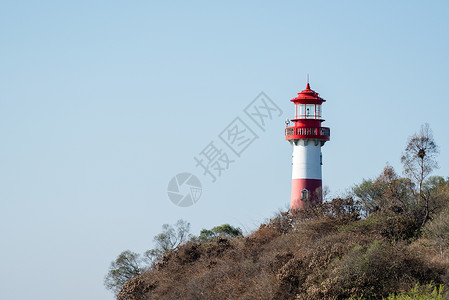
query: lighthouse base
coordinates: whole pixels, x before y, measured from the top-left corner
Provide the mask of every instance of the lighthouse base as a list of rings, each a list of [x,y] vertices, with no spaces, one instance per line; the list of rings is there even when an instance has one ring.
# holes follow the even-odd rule
[[[322,203],[322,179],[292,179],[292,188],[290,210],[292,211],[297,210],[301,210],[310,207],[312,207],[318,204]]]

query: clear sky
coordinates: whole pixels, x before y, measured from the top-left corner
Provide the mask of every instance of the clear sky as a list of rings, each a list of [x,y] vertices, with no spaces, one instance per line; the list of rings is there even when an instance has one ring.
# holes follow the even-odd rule
[[[331,140],[323,148],[323,184],[328,186],[333,195],[341,195],[364,178],[375,178],[388,161],[401,174],[400,157],[407,140],[423,123],[428,122],[440,147],[439,166],[434,175],[449,176],[448,102],[449,1],[189,1],[49,1],[23,1],[1,0],[0,5],[0,280],[2,298],[12,300],[113,299],[113,294],[104,289],[103,280],[110,262],[124,249],[140,252],[153,247],[152,239],[166,222],[172,224],[181,218],[192,223],[192,234],[227,222],[248,232],[289,203],[291,178],[291,146],[284,139],[284,120],[294,114],[290,100],[305,87],[308,72],[311,87],[327,100],[323,107],[324,125],[331,128]],[[174,205],[167,196],[167,185],[171,178],[181,172],[194,173],[202,183],[202,196],[195,205],[185,208]],[[213,183],[193,161],[212,141],[235,161]],[[237,116],[258,136],[237,158],[221,143],[220,135]],[[263,91],[283,113],[273,115],[262,131],[243,111]]]

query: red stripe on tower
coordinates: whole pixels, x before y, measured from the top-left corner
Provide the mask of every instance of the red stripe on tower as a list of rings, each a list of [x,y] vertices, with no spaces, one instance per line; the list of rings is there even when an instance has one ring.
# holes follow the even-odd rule
[[[288,127],[291,121],[287,119],[285,133],[285,138],[293,145],[292,166],[292,183],[291,202],[290,207],[291,211],[295,210],[299,210],[322,203],[322,177],[321,173],[322,157],[321,148],[330,138],[330,129],[327,127],[321,127],[322,120],[322,105],[326,100],[320,97],[318,93],[310,89],[309,83],[307,83],[306,89],[299,93],[297,97],[291,100],[295,106],[295,117],[291,120],[295,126]]]

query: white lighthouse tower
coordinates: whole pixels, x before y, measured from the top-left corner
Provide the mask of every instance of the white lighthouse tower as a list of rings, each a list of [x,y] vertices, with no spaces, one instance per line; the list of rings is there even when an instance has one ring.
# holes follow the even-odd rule
[[[285,137],[293,146],[292,164],[292,183],[291,202],[290,207],[291,211],[304,209],[306,207],[313,206],[322,202],[322,171],[321,173],[322,157],[321,148],[330,138],[330,129],[326,127],[321,127],[322,120],[322,105],[326,100],[320,97],[318,93],[310,89],[309,83],[307,83],[306,89],[299,93],[297,97],[291,100],[295,106],[295,116],[292,120],[293,126],[289,127],[289,121],[286,122]]]

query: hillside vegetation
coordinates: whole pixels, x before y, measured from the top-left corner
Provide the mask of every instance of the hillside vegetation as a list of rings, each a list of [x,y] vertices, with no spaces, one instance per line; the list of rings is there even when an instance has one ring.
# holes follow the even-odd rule
[[[189,223],[179,222],[175,228],[165,225],[164,232],[156,237],[157,248],[146,253],[147,265],[142,268],[136,254],[125,252],[112,264],[106,280],[110,288],[116,288],[118,300],[181,299],[338,299],[447,299],[449,283],[449,179],[428,176],[435,164],[431,153],[437,151],[430,134],[422,131],[420,135],[411,136],[408,147],[413,142],[417,147],[407,148],[402,158],[405,177],[399,177],[391,166],[387,166],[377,178],[363,181],[354,187],[350,195],[299,211],[280,212],[247,236],[242,236],[241,231],[227,224],[202,231],[199,237],[188,237]]]
[[[249,236],[232,238],[218,237],[205,241],[190,241],[167,253],[148,270],[125,283],[117,295],[119,300],[142,299],[337,299],[360,298],[373,299],[387,297],[392,293],[407,292],[416,289],[429,290],[427,283],[440,290],[439,284],[449,284],[449,261],[448,257],[449,231],[449,181],[438,178],[436,186],[432,186],[432,194],[438,195],[439,208],[435,210],[433,218],[420,230],[422,222],[417,211],[415,216],[397,206],[396,199],[382,198],[386,204],[362,219],[363,206],[352,198],[340,199],[294,214],[283,212],[274,217]],[[415,299],[411,298],[390,298],[395,299]]]

